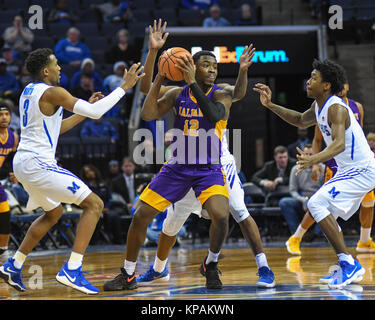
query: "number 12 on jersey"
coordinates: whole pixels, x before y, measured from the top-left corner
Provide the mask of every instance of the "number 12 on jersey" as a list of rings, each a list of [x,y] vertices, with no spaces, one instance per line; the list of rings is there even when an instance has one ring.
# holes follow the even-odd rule
[[[190,119],[192,120],[185,120],[184,125],[184,135],[194,136],[198,136],[198,133],[199,121],[195,119]]]

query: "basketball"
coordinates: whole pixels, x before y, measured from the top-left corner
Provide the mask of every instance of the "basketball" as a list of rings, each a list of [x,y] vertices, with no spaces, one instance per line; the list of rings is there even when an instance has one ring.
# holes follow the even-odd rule
[[[183,73],[174,65],[178,63],[176,59],[183,56],[191,56],[190,52],[185,49],[181,47],[172,47],[162,53],[159,60],[159,70],[161,70],[166,76],[169,80],[176,81],[182,81],[184,78]]]

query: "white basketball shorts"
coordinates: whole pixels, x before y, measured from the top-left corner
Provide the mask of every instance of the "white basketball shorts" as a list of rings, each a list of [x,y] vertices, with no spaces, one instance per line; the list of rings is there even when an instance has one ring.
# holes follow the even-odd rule
[[[344,220],[348,220],[359,208],[362,200],[367,193],[375,188],[375,165],[372,161],[369,165],[357,168],[349,168],[341,169],[339,168],[335,176],[324,184],[309,200],[307,205],[311,214],[318,223],[331,213],[335,218],[340,217]]]
[[[15,176],[29,194],[27,209],[32,210],[42,206],[44,211],[49,211],[55,208],[61,203],[75,204],[78,205],[92,192],[84,182],[68,170],[63,168],[59,167],[54,159],[48,160],[38,158],[37,155],[31,152],[17,152],[13,161],[13,167]]]

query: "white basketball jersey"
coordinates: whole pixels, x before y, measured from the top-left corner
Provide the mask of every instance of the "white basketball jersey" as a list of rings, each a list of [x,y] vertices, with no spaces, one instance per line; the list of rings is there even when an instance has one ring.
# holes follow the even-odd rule
[[[374,158],[363,131],[352,111],[341,98],[334,95],[328,98],[320,110],[318,105],[315,101],[315,112],[318,125],[322,133],[322,135],[327,146],[329,146],[332,142],[332,132],[328,122],[328,111],[331,106],[335,104],[339,104],[347,109],[350,121],[350,125],[345,132],[345,150],[334,157],[339,169],[340,168],[351,167],[365,165],[374,160]]]
[[[17,151],[19,152],[24,151],[36,153],[39,158],[48,159],[55,159],[56,148],[60,131],[63,114],[63,108],[61,107],[51,116],[44,115],[40,110],[39,105],[39,101],[44,92],[52,86],[39,82],[41,83],[31,83],[26,86],[20,97],[19,112],[20,110],[20,122],[21,132],[19,145]]]

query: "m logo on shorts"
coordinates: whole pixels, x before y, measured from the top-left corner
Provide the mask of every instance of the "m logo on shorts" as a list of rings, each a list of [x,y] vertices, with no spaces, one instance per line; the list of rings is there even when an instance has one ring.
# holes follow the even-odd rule
[[[73,180],[72,186],[67,187],[68,191],[69,189],[74,195],[79,188],[80,190],[80,185],[79,187]]]
[[[335,187],[332,187],[332,188],[328,193],[332,195],[332,198],[334,198],[341,192],[337,191],[336,191]]]

